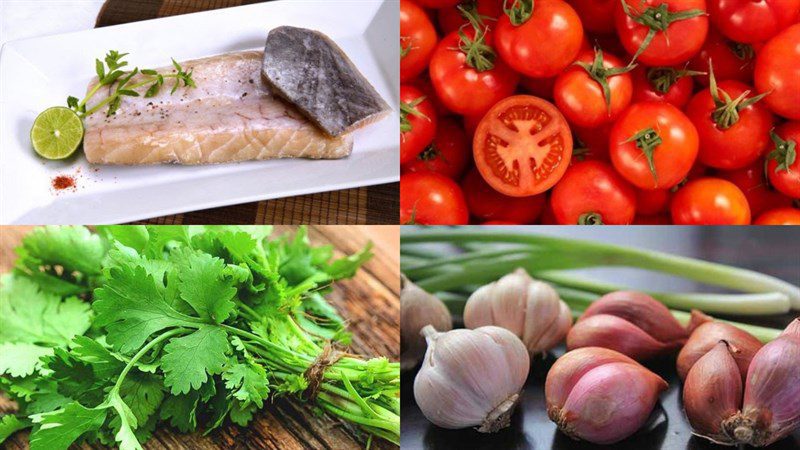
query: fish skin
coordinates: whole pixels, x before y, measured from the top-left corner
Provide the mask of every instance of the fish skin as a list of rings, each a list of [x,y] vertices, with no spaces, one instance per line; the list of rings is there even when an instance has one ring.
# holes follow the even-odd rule
[[[270,31],[265,45],[263,73],[265,79],[274,92],[294,105],[309,119],[331,136],[340,136],[385,117],[390,111],[390,107],[336,43],[323,33],[313,30],[288,26],[281,26]]]
[[[263,82],[260,71],[263,51],[246,51],[225,54],[181,63],[184,71],[192,70],[196,88],[181,87],[170,95],[173,79],[167,79],[159,94],[148,99],[143,96],[147,86],[137,89],[141,97],[124,96],[115,115],[107,117],[103,108],[85,119],[84,152],[89,163],[126,165],[171,163],[184,164],[206,164],[281,158],[335,159],[349,156],[353,145],[352,136],[331,138],[303,117],[297,109],[273,95]],[[114,86],[99,90],[87,109],[107,98]],[[156,70],[163,74],[175,72],[169,67]],[[88,86],[89,91],[98,83],[95,78]],[[131,85],[144,76],[138,75],[131,80]]]

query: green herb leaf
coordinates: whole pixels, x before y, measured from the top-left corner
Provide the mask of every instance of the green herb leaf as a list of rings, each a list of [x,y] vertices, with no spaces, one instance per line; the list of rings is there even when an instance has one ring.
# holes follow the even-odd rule
[[[38,424],[31,435],[30,442],[31,450],[65,450],[80,437],[86,433],[99,430],[106,418],[107,413],[105,409],[89,409],[75,402],[69,404],[64,408],[57,411],[32,416],[33,422]]]
[[[211,375],[221,373],[227,359],[225,354],[228,350],[227,334],[219,328],[210,326],[203,326],[188,336],[173,339],[164,348],[164,354],[162,358],[162,369],[165,374],[164,385],[170,387],[172,395],[184,394],[194,389],[199,389],[208,379],[207,374]]]

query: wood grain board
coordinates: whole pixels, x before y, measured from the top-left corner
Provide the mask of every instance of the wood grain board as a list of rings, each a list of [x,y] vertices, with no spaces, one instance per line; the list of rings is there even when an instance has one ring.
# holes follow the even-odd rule
[[[314,245],[333,244],[336,256],[354,253],[372,240],[374,257],[359,270],[354,278],[336,283],[329,299],[349,322],[353,336],[351,350],[366,356],[385,355],[395,362],[399,356],[399,226],[316,226],[309,229],[310,240]],[[365,444],[356,433],[340,422],[327,416],[318,417],[306,404],[285,399],[280,399],[266,406],[247,428],[229,424],[205,437],[199,433],[183,434],[164,427],[160,428],[145,446],[147,450],[167,449],[361,449]],[[0,272],[7,272],[12,268],[16,258],[13,249],[32,227],[0,227]],[[28,432],[19,432],[6,441],[2,448],[12,450],[28,449]],[[15,405],[6,398],[0,396],[0,413],[12,411]],[[274,234],[291,233],[296,227],[276,226]],[[372,447],[388,449],[397,447],[384,441],[375,441]]]

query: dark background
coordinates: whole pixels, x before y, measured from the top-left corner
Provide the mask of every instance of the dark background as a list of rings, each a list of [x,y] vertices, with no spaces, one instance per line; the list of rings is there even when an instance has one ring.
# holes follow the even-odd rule
[[[707,440],[693,436],[681,404],[681,385],[675,370],[674,357],[666,357],[644,364],[668,381],[670,386],[663,394],[647,425],[633,436],[617,444],[602,446],[572,440],[557,430],[555,424],[549,420],[545,411],[544,380],[551,365],[565,350],[563,345],[548,354],[547,358],[533,361],[528,381],[510,427],[494,435],[479,433],[473,429],[449,430],[436,427],[428,422],[415,404],[413,396],[413,379],[415,371],[404,373],[402,380],[402,423],[401,448],[406,449],[577,449],[607,448],[639,450],[654,449],[720,449],[733,448],[713,444]],[[604,241],[609,243],[646,248],[728,264],[755,270],[778,277],[795,284],[800,284],[800,227],[679,227],[552,227],[538,226],[528,228],[530,232]],[[719,291],[719,288],[704,286],[691,281],[635,269],[611,268],[582,270],[589,277],[650,290],[675,291]],[[796,311],[792,314],[764,317],[715,316],[782,328],[800,314]],[[767,448],[777,450],[800,449],[800,429],[793,435]],[[454,326],[463,326],[457,316]],[[406,228],[404,234],[414,231]]]

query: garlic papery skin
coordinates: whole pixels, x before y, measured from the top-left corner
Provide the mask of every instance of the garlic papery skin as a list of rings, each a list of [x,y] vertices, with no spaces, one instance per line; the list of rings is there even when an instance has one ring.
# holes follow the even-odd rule
[[[620,291],[607,294],[592,303],[578,320],[567,335],[567,350],[588,346],[600,346],[621,352],[637,360],[644,360],[660,355],[670,353],[679,348],[685,343],[691,331],[700,324],[711,319],[701,313],[694,314],[688,327],[681,326],[664,305],[646,294],[632,291]]]
[[[437,426],[450,429],[476,427],[479,432],[495,432],[508,426],[521,391],[527,378],[530,362],[527,350],[517,336],[505,329],[493,326],[480,327],[473,330],[459,329],[441,333],[429,326],[423,329],[428,345],[422,365],[414,380],[414,395],[417,404],[426,418]]]
[[[690,369],[699,359],[713,348],[722,340],[726,341],[732,350],[731,354],[736,362],[743,382],[746,376],[751,360],[758,350],[762,348],[762,343],[755,337],[746,331],[724,322],[714,321],[704,323],[695,329],[679,353],[677,360],[677,371],[681,380],[685,380]]]
[[[740,369],[733,355],[734,350],[726,341],[719,341],[711,349],[698,359],[688,372],[683,386],[683,401],[686,415],[695,434],[718,444],[735,445],[737,440],[726,431],[726,424],[731,421],[741,408],[743,387]]]
[[[533,279],[522,268],[476,290],[467,301],[464,312],[464,322],[467,329],[490,325],[502,327],[512,332],[521,339],[532,356],[543,353],[555,347],[565,338],[572,324],[572,317],[569,307],[560,298],[558,294],[549,284]]]
[[[584,440],[597,444],[612,444],[627,438],[644,425],[655,407],[660,392],[667,388],[667,383],[657,375],[630,358],[612,350],[595,347],[587,347],[569,352],[557,360],[548,373],[545,389],[549,417],[557,424],[560,430],[572,438]]]
[[[422,328],[427,325],[432,325],[436,330],[447,331],[452,329],[452,318],[447,308],[440,299],[418,287],[403,275],[401,279],[401,370],[409,370],[417,366],[424,356],[426,347],[426,342],[424,337],[421,333]]]
[[[726,431],[735,437],[739,443],[760,447],[769,445],[787,436],[800,426],[800,318],[794,319],[777,339],[763,346],[756,354],[750,364],[745,385],[742,413],[726,427]]]

